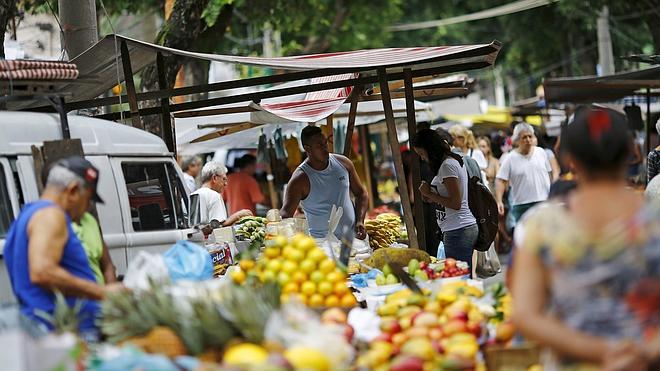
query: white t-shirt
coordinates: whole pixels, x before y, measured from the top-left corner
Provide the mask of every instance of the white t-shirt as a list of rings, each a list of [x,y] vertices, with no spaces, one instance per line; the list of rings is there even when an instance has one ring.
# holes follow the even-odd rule
[[[487,169],[488,165],[488,161],[487,161],[483,152],[478,149],[469,149],[467,155],[469,156],[476,161],[479,166],[481,170],[483,170]]]
[[[202,187],[191,194],[195,194],[199,195],[199,203],[200,223],[205,224],[210,223],[213,219],[223,223],[227,218],[227,213],[224,201],[219,193],[207,187]]]
[[[461,166],[458,161],[453,158],[447,158],[441,165],[437,174],[432,180],[431,185],[434,186],[439,195],[446,197],[450,196],[443,182],[447,178],[457,178],[459,181],[459,189],[461,193],[461,206],[460,210],[456,210],[440,206],[436,209],[438,224],[441,230],[444,232],[455,230],[473,225],[476,221],[469,208],[468,201],[468,178],[466,166]]]
[[[501,162],[501,166],[497,174],[497,178],[508,181],[511,188],[511,198],[513,206],[535,202],[545,201],[548,196],[550,188],[550,179],[549,174],[552,170],[549,163],[547,156],[544,150],[538,147],[533,147],[531,152],[526,156],[515,150],[511,151]]]
[[[197,188],[195,178],[193,177],[189,174],[184,172],[183,174],[186,187],[187,187],[189,192],[194,192]]]

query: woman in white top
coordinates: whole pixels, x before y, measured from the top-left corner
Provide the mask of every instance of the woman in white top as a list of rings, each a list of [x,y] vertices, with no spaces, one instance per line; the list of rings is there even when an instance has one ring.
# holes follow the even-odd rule
[[[478,138],[478,145],[480,149],[484,155],[487,161],[487,167],[485,171],[489,189],[493,192],[495,191],[495,179],[500,163],[498,159],[493,155],[490,138],[483,136]]]
[[[483,152],[479,149],[476,141],[473,132],[461,125],[455,125],[451,127],[449,131],[453,139],[453,146],[461,151],[464,156],[468,156],[476,161],[481,172],[481,178],[485,181],[487,177],[486,171],[488,167],[488,162]]]
[[[446,256],[469,263],[471,272],[473,248],[478,236],[478,228],[475,219],[468,206],[468,179],[467,170],[460,155],[452,152],[449,144],[435,131],[429,129],[425,129],[418,132],[412,142],[413,148],[423,161],[427,162],[435,176],[430,185],[424,181],[420,187],[420,192],[424,201],[438,204],[437,215],[438,224],[442,232]]]

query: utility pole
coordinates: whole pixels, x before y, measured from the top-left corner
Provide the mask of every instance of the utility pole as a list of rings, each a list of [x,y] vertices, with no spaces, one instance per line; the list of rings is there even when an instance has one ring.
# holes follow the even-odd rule
[[[71,60],[86,50],[98,41],[97,17],[95,0],[58,0],[59,14],[60,21],[63,29],[62,44],[66,50],[69,60]]]
[[[607,6],[603,6],[597,21],[597,28],[598,48],[599,56],[600,76],[611,75],[615,73],[613,52],[609,26],[609,10]]]

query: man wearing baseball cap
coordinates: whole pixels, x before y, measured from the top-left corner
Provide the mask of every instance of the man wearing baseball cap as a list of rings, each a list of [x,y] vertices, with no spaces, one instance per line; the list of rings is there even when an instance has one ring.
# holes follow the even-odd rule
[[[103,202],[96,191],[99,172],[90,162],[80,157],[70,157],[57,161],[48,172],[45,188],[39,200],[26,205],[11,226],[8,232],[4,249],[4,257],[14,293],[18,300],[22,313],[29,317],[43,322],[50,328],[50,324],[37,314],[41,311],[52,314],[54,310],[54,291],[62,291],[71,307],[78,299],[83,303],[79,316],[81,333],[96,333],[96,328],[94,323],[99,310],[98,300],[103,299],[106,293],[123,287],[117,284],[102,286],[97,284],[84,249],[72,228],[72,221],[78,221],[88,208],[90,201]]]

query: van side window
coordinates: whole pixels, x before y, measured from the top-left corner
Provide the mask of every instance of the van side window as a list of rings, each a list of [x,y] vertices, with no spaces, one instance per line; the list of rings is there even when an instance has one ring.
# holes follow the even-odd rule
[[[126,184],[131,214],[132,223],[134,231],[147,231],[177,229],[184,226],[184,218],[180,191],[178,185],[171,176],[177,172],[171,163],[161,162],[138,163],[124,162],[122,168]]]
[[[9,195],[7,184],[7,180],[5,176],[4,168],[2,164],[0,164],[0,238],[4,238],[14,218],[11,202]]]

